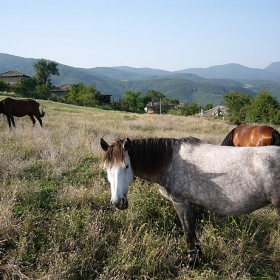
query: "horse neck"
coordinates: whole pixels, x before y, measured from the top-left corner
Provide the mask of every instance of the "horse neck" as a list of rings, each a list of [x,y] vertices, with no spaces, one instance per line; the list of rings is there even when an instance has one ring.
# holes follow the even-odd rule
[[[152,182],[157,182],[166,168],[170,163],[172,159],[173,150],[172,148],[173,142],[168,139],[154,139],[145,139],[139,140],[137,139],[132,141],[131,149],[129,151],[130,160],[134,175]]]

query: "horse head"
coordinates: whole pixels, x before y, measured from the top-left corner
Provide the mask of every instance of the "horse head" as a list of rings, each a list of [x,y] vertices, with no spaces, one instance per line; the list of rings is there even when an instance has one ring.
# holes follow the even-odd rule
[[[102,159],[102,164],[104,169],[106,170],[108,179],[110,183],[111,191],[111,204],[118,208],[122,210],[127,208],[128,204],[127,195],[129,186],[133,180],[133,173],[128,152],[130,148],[131,144],[131,139],[127,138],[123,140],[118,140],[111,145],[110,145],[101,137],[100,143],[102,148],[105,152]]]

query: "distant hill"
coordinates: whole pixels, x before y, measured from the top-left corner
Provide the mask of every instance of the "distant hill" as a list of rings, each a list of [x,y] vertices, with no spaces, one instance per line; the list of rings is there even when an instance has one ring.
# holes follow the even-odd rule
[[[179,71],[177,73],[191,73],[202,77],[208,79],[225,79],[242,80],[246,79],[247,80],[268,80],[278,82],[280,82],[280,67],[278,64],[278,70],[274,63],[270,64],[271,65],[264,69],[251,68],[247,67],[237,64],[231,63],[233,64],[229,64],[217,66],[213,66],[206,68],[191,68]]]
[[[117,100],[123,97],[126,90],[130,89],[144,93],[152,89],[163,93],[169,98],[177,98],[181,102],[186,103],[194,101],[202,105],[210,103],[216,106],[222,104],[222,95],[232,90],[241,91],[256,96],[261,90],[266,89],[272,94],[280,100],[280,62],[274,62],[264,69],[249,68],[238,64],[231,64],[216,66],[212,66],[208,68],[193,68],[172,72],[163,70],[147,68],[135,68],[126,66],[114,67],[77,68],[58,63],[58,67],[60,71],[60,76],[51,76],[52,84],[59,86],[65,84],[75,84],[79,83],[90,84],[95,84],[98,90],[105,94],[111,94],[113,100]],[[0,73],[12,70],[15,70],[33,77],[35,73],[33,65],[40,59],[26,58],[0,53]]]
[[[275,63],[271,63],[269,66],[264,69],[265,70],[272,73],[276,73],[276,74],[280,75],[280,62],[273,62]]]
[[[98,67],[89,69],[92,71],[92,72],[102,74],[110,78],[117,79],[134,79],[152,76],[163,76],[168,75],[171,73],[168,71],[160,70],[148,68],[134,68],[125,66],[122,66],[118,67]]]

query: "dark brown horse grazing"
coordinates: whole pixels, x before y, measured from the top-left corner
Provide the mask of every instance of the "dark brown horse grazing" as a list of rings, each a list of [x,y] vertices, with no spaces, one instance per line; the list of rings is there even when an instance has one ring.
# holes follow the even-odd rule
[[[255,126],[251,125],[241,124],[232,130],[226,137],[222,142],[221,146],[245,146],[243,147],[252,146],[262,146],[275,145],[280,146],[280,136],[279,132],[275,129],[271,127],[266,125],[262,126]]]
[[[11,128],[11,121],[13,125],[15,128],[14,116],[18,117],[22,117],[28,115],[31,119],[33,123],[33,127],[34,126],[36,122],[34,116],[36,117],[42,127],[42,122],[41,118],[46,114],[44,112],[40,113],[39,107],[40,105],[36,101],[29,99],[18,99],[18,100],[10,98],[6,98],[0,102],[0,114],[2,113],[7,116],[8,123],[10,128]]]

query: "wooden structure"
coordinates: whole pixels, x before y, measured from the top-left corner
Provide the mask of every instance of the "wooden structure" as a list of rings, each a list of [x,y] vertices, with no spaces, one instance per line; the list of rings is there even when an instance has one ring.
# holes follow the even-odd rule
[[[153,101],[149,103],[148,103],[144,109],[145,112],[149,114],[161,114],[162,110],[162,106],[161,101],[157,102],[153,102]],[[182,104],[174,104],[168,103],[168,109],[174,108],[178,108],[182,106]],[[166,109],[166,104],[165,107]]]
[[[209,110],[205,111],[202,109],[201,108],[201,112],[196,115],[200,116],[210,116],[215,117],[222,116],[226,115],[226,107],[224,106],[217,106]]]

